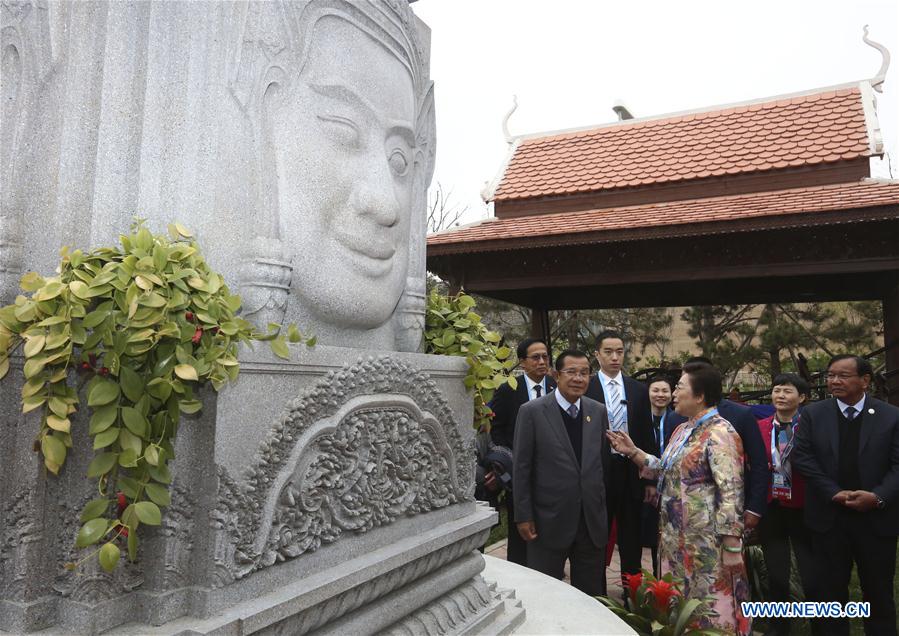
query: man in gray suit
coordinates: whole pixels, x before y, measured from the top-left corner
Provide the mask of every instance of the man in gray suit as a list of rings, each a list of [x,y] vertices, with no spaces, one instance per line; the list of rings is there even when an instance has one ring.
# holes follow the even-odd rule
[[[607,409],[600,403],[584,396],[590,380],[589,360],[583,352],[567,349],[556,360],[555,367],[558,372],[556,391],[523,405],[518,414],[514,439],[513,490],[518,532],[527,543],[527,566],[562,580],[565,560],[570,560],[571,584],[590,596],[605,595],[605,549],[608,533],[604,471],[610,464],[610,447],[605,435],[608,425]]]

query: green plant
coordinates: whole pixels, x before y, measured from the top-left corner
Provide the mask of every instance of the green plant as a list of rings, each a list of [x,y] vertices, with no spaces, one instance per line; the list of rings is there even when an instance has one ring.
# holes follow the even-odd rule
[[[642,636],[724,636],[726,632],[712,628],[703,628],[699,626],[699,619],[710,611],[708,605],[700,599],[686,599],[681,592],[681,582],[676,581],[669,572],[659,579],[645,570],[640,574],[627,576],[626,580],[631,610],[626,609],[620,602],[607,597],[597,597],[600,601]]]
[[[216,391],[239,375],[238,344],[267,340],[278,357],[289,356],[287,342],[305,341],[294,325],[289,327],[286,339],[278,325],[269,325],[269,333],[262,333],[237,315],[241,298],[230,293],[221,276],[209,268],[190,232],[178,223],[168,226],[172,239],[153,235],[138,219],[129,235],[120,237],[120,247],[102,247],[86,253],[63,247],[57,276],[45,278],[31,271],[21,278],[21,288],[31,296],[18,295],[13,305],[0,308],[0,379],[9,372],[9,355],[21,345],[24,352],[22,412],[41,411],[41,428],[35,445],[48,472],[58,475],[73,444],[73,416],[85,394],[91,415],[87,431],[96,452],[86,474],[97,481],[99,495],[82,509],[76,546],[82,548],[107,541],[85,559],[97,554],[102,567],[111,572],[120,560],[119,542],[126,540],[129,559],[137,558],[139,525],[160,525],[161,508],[170,504],[168,463],[174,458],[174,439],[183,414],[197,413],[202,405],[196,389],[208,382]]]
[[[502,339],[500,335],[488,329],[474,310],[476,303],[474,299],[463,293],[448,297],[432,289],[427,300],[425,337],[427,353],[446,355],[465,356],[469,366],[469,371],[464,381],[465,386],[474,393],[474,427],[479,430],[488,430],[492,412],[487,404],[492,398],[494,390],[507,381],[515,389],[518,383],[509,373],[515,366],[515,361],[511,357],[511,349],[500,344]]]

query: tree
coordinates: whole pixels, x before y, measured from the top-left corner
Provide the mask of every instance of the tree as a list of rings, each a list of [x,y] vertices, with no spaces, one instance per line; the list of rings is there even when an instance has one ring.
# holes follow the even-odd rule
[[[461,220],[468,210],[468,206],[462,206],[452,201],[452,190],[446,191],[439,181],[435,188],[429,193],[428,202],[427,231],[433,233],[458,225]]]

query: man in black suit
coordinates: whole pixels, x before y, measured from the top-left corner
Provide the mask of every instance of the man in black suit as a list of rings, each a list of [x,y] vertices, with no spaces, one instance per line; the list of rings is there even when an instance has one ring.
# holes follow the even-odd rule
[[[517,355],[524,374],[517,379],[517,388],[513,389],[508,383],[501,386],[496,392],[490,406],[494,413],[491,425],[491,436],[494,444],[512,449],[514,459],[514,450],[513,446],[516,421],[520,407],[529,401],[543,396],[555,389],[556,383],[548,374],[550,361],[546,344],[539,339],[527,338],[518,343]],[[511,492],[507,491],[505,497],[508,525],[507,552],[507,560],[522,565],[527,565],[527,550],[526,543],[515,529],[514,499]]]
[[[853,560],[856,564],[864,599],[870,603],[871,616],[864,620],[865,633],[895,636],[897,632],[893,587],[896,564],[897,536],[899,532],[899,408],[865,395],[874,375],[869,361],[854,355],[840,355],[832,358],[828,366],[826,380],[832,398],[811,404],[802,411],[791,455],[793,467],[806,477],[805,523],[812,530],[812,548],[818,568],[819,588],[814,591],[815,600],[846,602]],[[818,619],[811,622],[814,632],[822,634],[849,634],[848,619]]]
[[[605,548],[608,537],[607,505],[605,499],[605,468],[610,458],[610,444],[606,436],[608,425],[605,407],[584,395],[591,375],[587,354],[573,350],[561,352],[556,361],[558,386],[556,390],[521,407],[516,425],[513,476],[517,529],[527,544],[529,567],[556,578],[563,579],[565,561],[569,560],[571,584],[590,596],[605,595]]]
[[[766,451],[757,422],[750,408],[727,399],[723,399],[717,404],[720,416],[730,422],[740,437],[748,465],[744,472],[744,528],[747,533],[752,532],[758,525],[767,507],[767,498],[770,481],[770,473]],[[669,439],[675,428],[687,420],[673,411],[666,420],[665,432]],[[701,362],[712,364],[708,358],[697,356],[687,360],[685,364],[691,362]]]
[[[601,369],[592,376],[586,395],[606,405],[610,430],[627,432],[638,447],[648,453],[655,454],[659,452],[652,431],[652,418],[648,390],[642,383],[624,375],[621,371],[624,359],[624,343],[621,335],[611,329],[600,333],[596,340],[595,357]],[[609,524],[614,516],[617,520],[617,539],[622,575],[640,573],[642,566],[641,524],[643,501],[655,501],[655,481],[640,479],[637,467],[628,458],[613,451],[606,477]]]

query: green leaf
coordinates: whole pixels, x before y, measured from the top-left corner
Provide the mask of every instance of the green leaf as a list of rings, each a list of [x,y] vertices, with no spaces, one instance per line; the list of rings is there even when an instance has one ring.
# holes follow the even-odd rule
[[[105,518],[95,518],[85,523],[80,529],[76,539],[76,547],[81,548],[94,544],[106,533],[109,524]]]
[[[118,458],[118,453],[107,452],[98,455],[92,460],[88,468],[87,473],[87,477],[98,477],[107,473],[111,470],[116,463]]]
[[[45,280],[38,274],[32,271],[25,274],[21,277],[19,285],[23,291],[33,292],[41,288],[45,284]]]
[[[68,414],[68,402],[57,396],[51,396],[48,402],[48,405],[53,414],[61,419],[65,419]]]
[[[673,632],[674,636],[680,636],[686,628],[686,626],[694,612],[700,605],[701,601],[697,599],[689,599],[684,605],[678,616]]]
[[[46,356],[42,356],[39,358],[31,358],[26,361],[23,368],[24,377],[27,379],[31,379],[41,373],[46,365]]]
[[[138,541],[138,536],[135,528],[129,530],[128,540],[127,538],[128,556],[130,561],[135,561],[137,557]]]
[[[127,398],[133,402],[138,402],[144,391],[144,384],[139,374],[127,366],[122,366],[119,371],[119,378],[121,389]]]
[[[183,380],[189,380],[198,381],[198,376],[197,371],[191,364],[180,364],[175,366],[174,370],[176,375]]]
[[[179,400],[179,406],[181,411],[186,414],[192,414],[197,412],[202,409],[202,403],[197,400]]]
[[[149,483],[145,485],[145,491],[151,500],[160,506],[169,506],[171,503],[171,497],[169,491],[166,487],[157,484]]]
[[[172,479],[167,466],[163,462],[157,466],[153,466],[151,465],[147,466],[147,470],[150,475],[155,481],[166,484],[170,484]]]
[[[105,513],[110,503],[108,499],[102,498],[98,499],[95,499],[85,505],[80,517],[80,521],[83,523],[96,518]]]
[[[159,447],[152,444],[145,449],[144,457],[148,464],[153,465],[158,465],[159,461]]]
[[[108,380],[101,380],[94,385],[89,394],[88,401],[88,406],[100,406],[109,404],[118,398],[119,394],[119,384]]]
[[[93,445],[93,449],[96,450],[106,447],[115,442],[118,437],[121,429],[117,427],[111,427],[97,434],[94,438]]]
[[[115,405],[109,405],[94,410],[94,412],[90,420],[89,431],[89,435],[96,435],[108,429],[116,420],[118,413],[118,407]]]
[[[279,336],[270,342],[270,346],[273,353],[277,356],[283,359],[290,359],[290,353],[289,348],[283,336]]]
[[[117,566],[121,556],[120,549],[113,542],[108,542],[100,549],[98,558],[101,566],[106,572],[112,572]]]
[[[90,329],[94,328],[103,322],[109,314],[109,309],[98,309],[86,315],[82,321],[83,327]]]
[[[144,501],[134,504],[137,516],[142,523],[149,525],[160,525],[161,521],[161,512],[159,508],[155,503],[148,501]]]
[[[133,449],[129,448],[124,450],[119,456],[118,461],[119,465],[126,468],[132,468],[137,466],[138,455]]]
[[[122,418],[125,425],[131,433],[138,437],[143,438],[147,437],[149,424],[145,416],[133,407],[122,407]]]
[[[26,358],[30,358],[36,355],[42,351],[46,342],[46,335],[38,335],[33,337],[28,338],[23,348],[23,351]]]
[[[120,432],[119,440],[123,450],[128,449],[134,451],[135,458],[141,456],[143,449],[143,442],[141,438],[133,434],[128,429],[122,429]]]
[[[69,283],[69,288],[76,297],[80,299],[86,299],[90,297],[87,295],[89,288],[87,284],[81,281],[73,281]]]
[[[60,467],[64,464],[67,452],[66,446],[61,439],[51,435],[45,435],[41,441],[41,451],[43,456]]]
[[[289,342],[294,343],[301,342],[302,336],[295,324],[291,324],[288,328],[288,338]]]

